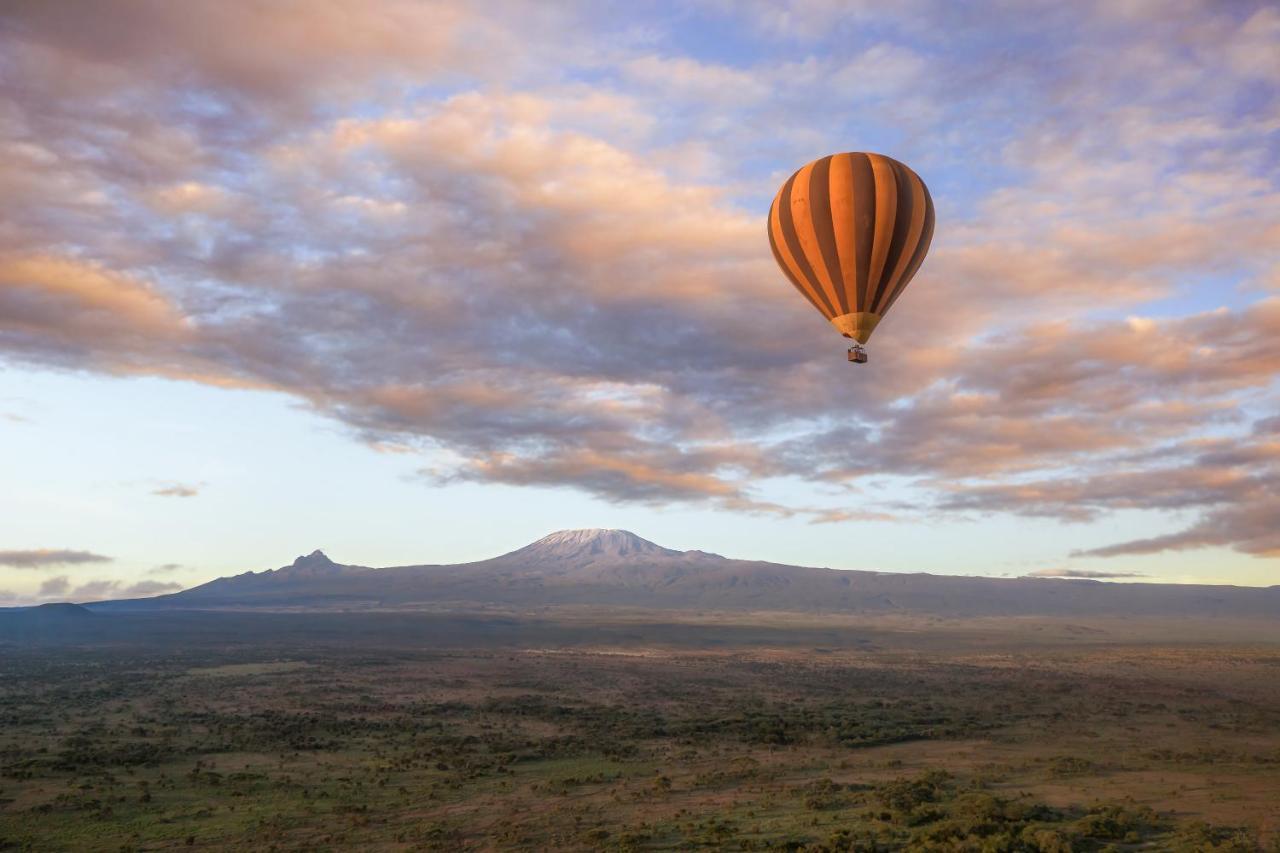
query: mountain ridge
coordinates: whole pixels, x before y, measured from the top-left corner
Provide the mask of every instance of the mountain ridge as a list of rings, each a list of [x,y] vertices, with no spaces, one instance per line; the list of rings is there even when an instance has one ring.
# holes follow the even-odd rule
[[[1280,588],[1114,583],[1075,579],[977,577],[832,569],[728,558],[697,550],[681,551],[664,547],[625,530],[589,528],[557,531],[513,551],[489,559],[459,564],[420,564],[379,568],[337,563],[318,549],[280,568],[220,578],[180,592],[153,598],[90,603],[92,610],[366,608],[381,609],[495,606],[518,609],[563,605],[590,605],[669,609],[829,611],[865,613],[915,613],[945,616],[1142,614],[1188,616],[1221,615],[1280,618]]]

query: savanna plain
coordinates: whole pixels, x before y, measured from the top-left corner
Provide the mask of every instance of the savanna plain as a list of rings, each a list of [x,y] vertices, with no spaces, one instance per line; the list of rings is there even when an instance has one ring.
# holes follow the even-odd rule
[[[0,640],[0,848],[20,850],[252,849],[257,850],[597,850],[1280,851],[1280,632],[1274,624],[1137,620],[943,619],[765,614],[682,614],[564,608],[536,613],[176,613],[97,616],[91,634],[58,629]]]

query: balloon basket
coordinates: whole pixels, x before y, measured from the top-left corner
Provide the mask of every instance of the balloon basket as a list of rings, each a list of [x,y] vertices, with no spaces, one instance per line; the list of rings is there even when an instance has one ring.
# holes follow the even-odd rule
[[[854,363],[867,363],[868,359],[866,351],[860,345],[854,345],[848,349],[848,361]]]

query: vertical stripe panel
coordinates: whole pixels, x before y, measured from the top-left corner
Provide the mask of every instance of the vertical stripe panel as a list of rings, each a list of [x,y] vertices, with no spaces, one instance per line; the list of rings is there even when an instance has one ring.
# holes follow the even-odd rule
[[[875,184],[875,208],[872,250],[868,272],[868,298],[865,310],[876,311],[876,305],[884,288],[884,271],[892,243],[899,199],[894,170],[890,160],[874,154],[871,158]]]
[[[822,210],[826,210],[829,222],[829,206],[824,203],[825,199],[813,198],[814,179],[822,160],[805,165],[796,175],[791,185],[791,202],[792,224],[799,242],[800,249],[812,272],[809,280],[821,289],[834,314],[838,303],[836,287],[824,258],[817,228]]]
[[[921,265],[929,249],[934,231],[935,219],[933,204],[926,187],[921,183],[924,193],[926,211],[924,225],[910,263],[883,308],[882,313],[887,311],[905,290],[907,285],[911,281]]]
[[[905,207],[895,226],[894,241],[894,257],[890,259],[891,268],[885,278],[884,287],[874,310],[883,311],[900,286],[905,286],[904,277],[917,248],[922,234],[927,210],[924,185],[920,179],[904,166],[899,165],[895,169]]]
[[[773,210],[774,236],[779,252],[787,263],[797,283],[810,293],[812,299],[829,319],[835,316],[831,305],[818,287],[812,270],[801,250],[792,219],[792,191],[799,172],[785,183],[776,200]]]
[[[770,218],[767,230],[771,250],[778,265],[786,277],[799,293],[817,309],[821,312],[826,311],[816,300],[806,287],[802,285],[791,270],[790,266],[784,258],[776,241],[774,231],[775,213],[771,207]]]
[[[817,161],[811,174],[809,195],[811,220],[827,279],[830,283],[834,309],[840,314],[848,313],[847,298],[843,283],[835,234],[830,192],[830,170],[833,157],[828,156]]]
[[[852,154],[839,154],[831,158],[828,180],[828,191],[840,276],[838,287],[841,297],[840,307],[843,314],[856,311],[858,306],[857,243],[854,223]]]
[[[870,156],[864,153],[852,153],[850,157],[854,217],[850,225],[856,244],[857,299],[853,311],[867,311],[868,273],[872,247],[873,227],[875,216],[875,185]]]

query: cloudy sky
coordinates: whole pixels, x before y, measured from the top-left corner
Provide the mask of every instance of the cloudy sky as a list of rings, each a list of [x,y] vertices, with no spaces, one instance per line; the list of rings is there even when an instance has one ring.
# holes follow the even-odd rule
[[[665,545],[797,563],[892,570],[1275,584],[1280,572],[1280,6],[1261,0],[954,3],[950,0],[655,3],[288,2],[31,2],[5,2],[0,23],[0,601],[156,593],[226,573],[277,566],[319,546],[340,561],[379,565],[485,558],[563,527],[626,527]],[[764,217],[777,186],[801,163],[838,150],[882,151],[911,165],[932,188],[938,224],[929,260],[873,340],[869,366],[847,365],[842,341],[777,272],[765,236]]]

